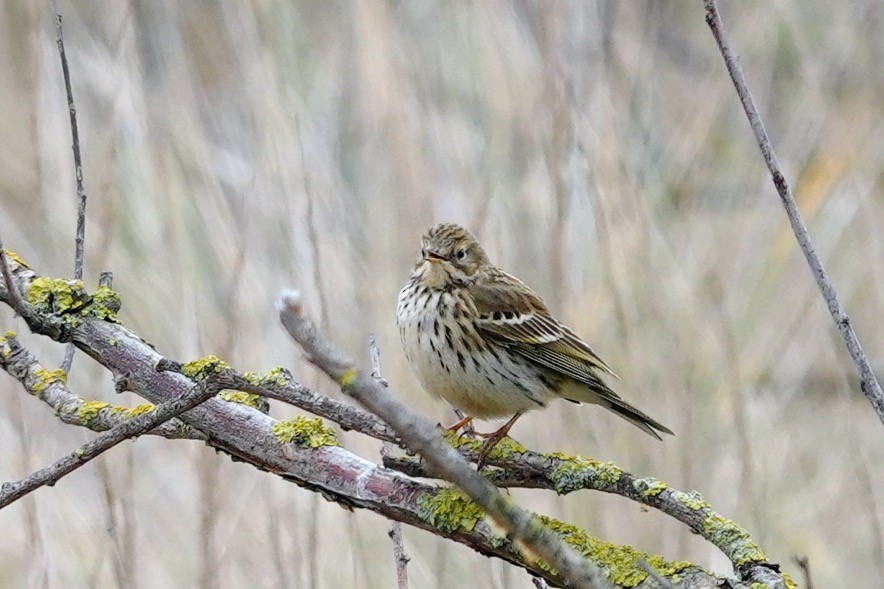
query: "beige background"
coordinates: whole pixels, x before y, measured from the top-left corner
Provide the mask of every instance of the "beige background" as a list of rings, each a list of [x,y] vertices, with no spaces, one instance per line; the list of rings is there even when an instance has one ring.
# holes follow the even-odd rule
[[[784,569],[797,574],[792,555],[808,554],[818,587],[879,587],[884,580],[882,426],[858,389],[856,376],[791,234],[709,31],[696,2],[175,2],[61,2],[81,130],[88,204],[86,277],[94,285],[101,270],[112,270],[123,301],[122,319],[169,357],[184,360],[215,352],[245,371],[288,365],[304,381],[334,395],[335,388],[303,364],[276,323],[272,302],[281,287],[300,286],[332,337],[367,362],[367,334],[378,334],[385,375],[400,394],[433,419],[448,421],[449,411],[417,390],[399,348],[393,309],[425,227],[441,219],[465,223],[479,235],[497,263],[532,285],[623,377],[617,390],[679,434],[661,444],[601,410],[562,403],[522,419],[512,435],[532,448],[585,454],[705,495],[720,512],[741,522]],[[192,443],[142,439],[118,448],[62,482],[0,512],[0,585],[14,587],[392,587],[394,572],[384,520],[364,512],[349,514],[307,492]],[[822,255],[874,364],[881,367],[884,151],[884,11],[880,2],[725,2],[724,14],[758,104]],[[0,5],[0,225],[5,243],[45,275],[71,275],[75,204],[68,121],[52,23],[44,3],[11,0]],[[616,497],[584,492],[560,498],[546,492],[513,492],[525,505],[583,526],[597,536],[728,572],[723,556],[670,518]],[[0,480],[16,479],[66,453],[94,434],[62,424],[5,375],[0,378]],[[405,529],[413,587],[533,587],[526,574],[415,530]],[[116,399],[109,374],[78,354],[70,380],[82,397],[137,404],[137,398]],[[63,347],[29,336],[24,339],[47,365],[60,363]],[[346,447],[377,460],[380,444],[345,434]],[[0,328],[27,331],[4,307]],[[273,415],[287,418],[297,411],[274,404]]]

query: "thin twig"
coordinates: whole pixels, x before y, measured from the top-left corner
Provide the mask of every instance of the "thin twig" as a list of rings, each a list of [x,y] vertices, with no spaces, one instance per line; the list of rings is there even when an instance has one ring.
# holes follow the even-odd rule
[[[718,45],[766,164],[789,219],[790,225],[830,312],[841,334],[848,351],[859,373],[861,380],[861,388],[881,420],[884,424],[884,393],[873,371],[847,315],[838,298],[834,286],[819,257],[783,172],[748,87],[741,67],[730,46],[715,0],[704,0],[707,22]]]
[[[393,551],[396,570],[397,589],[408,589],[408,574],[407,565],[410,560],[405,551],[404,547],[401,522],[394,520],[388,533],[393,543]],[[369,334],[369,345],[372,376],[386,386],[386,381],[381,377],[380,354],[374,334]],[[381,454],[383,459],[392,454],[393,444],[385,440],[382,445]]]
[[[2,237],[0,237],[0,271],[2,274],[4,285],[8,293],[9,300],[9,304],[18,315],[24,319],[31,317],[31,309],[24,301],[13,278],[7,259],[6,251],[3,244]]]
[[[673,584],[667,579],[661,576],[646,560],[639,558],[637,562],[638,566],[646,572],[664,589],[674,589]]]
[[[220,390],[225,388],[220,379],[211,378],[204,381],[180,398],[163,403],[150,412],[135,417],[100,435],[50,466],[34,473],[16,482],[4,483],[0,489],[0,509],[5,507],[41,487],[54,485],[57,481],[121,442],[137,436],[156,428],[163,423],[195,407],[215,395]]]
[[[324,338],[304,313],[300,293],[285,291],[279,296],[278,309],[282,323],[292,337],[307,353],[312,363],[338,382],[344,392],[355,399],[384,420],[399,434],[410,449],[421,454],[432,469],[457,486],[479,506],[499,526],[506,530],[509,538],[526,553],[543,559],[575,587],[606,587],[611,586],[598,570],[566,544],[534,515],[515,504],[475,470],[449,445],[444,441],[435,427],[421,415],[400,402],[372,377],[356,370],[352,361]]]
[[[798,556],[793,556],[793,560],[802,571],[805,589],[814,589],[810,571],[809,560],[807,556]]]
[[[76,280],[83,280],[83,267],[85,232],[85,217],[87,196],[84,189],[82,165],[76,109],[72,90],[69,67],[65,51],[63,38],[62,19],[56,0],[51,1],[56,27],[56,41],[61,62],[69,112],[76,183],[77,199],[77,224],[75,242],[75,252],[74,275]],[[72,364],[75,348],[74,343],[69,343],[65,351],[65,355],[61,367],[65,372],[69,372]]]

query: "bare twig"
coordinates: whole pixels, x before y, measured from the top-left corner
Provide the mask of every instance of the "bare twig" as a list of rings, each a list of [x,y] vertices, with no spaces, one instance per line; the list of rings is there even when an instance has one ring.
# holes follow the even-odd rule
[[[52,8],[54,15],[56,34],[56,41],[61,62],[69,111],[78,205],[77,210],[77,224],[75,242],[75,252],[74,275],[76,280],[83,280],[83,268],[85,229],[85,217],[87,196],[84,189],[82,165],[76,109],[72,89],[69,68],[64,46],[62,23],[62,18],[56,0],[52,0]],[[74,343],[69,343],[66,349],[61,368],[66,372],[70,371],[75,350]]]
[[[210,378],[200,383],[182,397],[166,402],[149,412],[133,418],[102,434],[61,459],[51,466],[38,471],[19,481],[3,484],[0,488],[0,509],[5,507],[41,487],[47,485],[52,486],[59,480],[111,448],[127,439],[135,437],[156,428],[165,422],[191,409],[217,394],[226,384],[223,378]]]
[[[393,543],[393,551],[396,570],[397,589],[408,589],[408,574],[407,565],[410,560],[405,551],[403,540],[401,523],[394,520],[388,533]],[[370,333],[369,338],[370,360],[373,377],[386,386],[386,381],[382,380],[380,364],[380,352],[374,335]],[[392,454],[393,445],[388,441],[384,441],[381,452],[383,459]]]
[[[356,370],[352,361],[347,358],[335,347],[325,340],[303,312],[300,293],[286,291],[281,294],[278,305],[281,321],[289,333],[304,350],[313,363],[341,385],[342,390],[384,420],[399,434],[410,449],[420,453],[432,469],[457,486],[469,497],[528,554],[541,558],[554,568],[575,587],[608,587],[607,580],[586,560],[579,556],[534,515],[518,506],[478,473],[449,445],[444,441],[434,426],[415,411],[395,400],[380,383],[370,376]]]
[[[861,378],[861,389],[884,424],[884,393],[873,371],[847,315],[838,298],[834,286],[819,257],[783,172],[748,87],[738,59],[733,52],[717,7],[715,0],[704,0],[706,20],[718,45],[757,142],[783,205],[796,238],[830,312]]]
[[[648,562],[643,559],[638,559],[638,566],[645,571],[664,589],[674,589],[674,587],[670,581],[659,574]]]
[[[31,309],[23,300],[17,285],[15,283],[7,259],[7,254],[3,244],[2,237],[0,237],[0,271],[2,271],[2,275],[5,288],[8,293],[9,303],[15,312],[24,319],[28,319],[31,315]]]
[[[808,556],[798,556],[793,556],[793,560],[798,567],[802,570],[804,581],[804,585],[805,589],[814,589],[810,569]]]

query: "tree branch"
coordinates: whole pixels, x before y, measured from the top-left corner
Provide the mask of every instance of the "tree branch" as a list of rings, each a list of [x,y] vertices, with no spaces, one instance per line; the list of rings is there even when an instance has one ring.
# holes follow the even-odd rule
[[[704,0],[707,22],[717,43],[746,115],[787,215],[793,232],[830,312],[861,378],[861,389],[884,424],[884,394],[845,310],[839,300],[833,283],[823,266],[786,179],[748,87],[738,59],[733,52],[717,7],[715,0]]]
[[[3,484],[0,488],[0,509],[5,507],[41,487],[47,485],[52,486],[62,478],[122,442],[152,430],[171,419],[207,400],[229,385],[224,373],[218,373],[198,384],[180,398],[167,401],[153,409],[116,426],[51,465],[15,482]],[[21,346],[12,338],[10,346],[13,350]]]
[[[348,508],[361,507],[466,545],[486,555],[501,558],[540,577],[553,586],[564,586],[565,580],[534,557],[525,557],[509,538],[502,538],[484,519],[481,511],[451,490],[430,485],[371,463],[337,446],[332,438],[299,436],[296,427],[303,419],[279,422],[248,407],[214,397],[182,415],[181,420],[201,432],[210,445],[256,467],[279,475]],[[163,359],[154,349],[121,325],[96,318],[89,309],[79,314],[68,312],[61,315],[37,313],[29,323],[34,330],[59,340],[66,337],[108,369],[129,389],[157,404],[179,397],[191,389],[193,380],[175,372],[157,372],[157,366]],[[565,539],[619,585],[623,582],[642,588],[657,586],[651,577],[636,565],[638,558],[647,558],[664,577],[677,579],[673,584],[680,589],[715,586],[725,582],[744,589],[753,581],[768,587],[784,588],[782,577],[768,568],[769,577],[731,579],[715,578],[686,562],[668,563],[655,556],[644,555],[627,546],[620,547],[601,542],[566,524],[547,519]],[[265,377],[231,375],[233,388],[239,388],[239,378],[247,382],[249,392],[272,388],[280,397],[303,402],[305,407],[318,407],[330,415],[345,415],[344,422],[380,439],[399,440],[378,418],[340,402],[327,399],[292,382],[286,371],[274,371]],[[11,275],[18,292],[27,292],[35,276],[29,268],[12,259]],[[48,394],[63,385],[53,382],[45,386],[41,397],[49,403]],[[0,283],[0,299],[8,303],[8,290]],[[113,408],[102,408],[96,415],[113,414]],[[64,286],[66,282],[41,279],[41,287],[49,281]],[[618,560],[605,559],[612,549]],[[596,545],[605,545],[605,551],[596,552]]]
[[[72,89],[69,68],[64,46],[62,22],[62,18],[56,0],[52,0],[51,4],[54,16],[56,32],[56,41],[61,63],[69,112],[78,204],[77,209],[77,221],[75,243],[75,253],[74,274],[75,280],[83,280],[83,275],[85,231],[85,217],[87,196],[84,189],[82,165],[76,109]],[[74,344],[69,344],[66,348],[61,368],[66,372],[69,372],[72,364],[75,348]]]
[[[21,346],[12,334],[0,337],[0,367],[21,383],[27,392],[43,401],[52,408],[55,416],[65,423],[87,428],[96,432],[103,432],[125,423],[134,417],[153,409],[155,407],[148,403],[132,408],[95,401],[87,401],[70,392],[64,382],[65,374],[60,371],[51,371],[44,368],[27,348]],[[172,419],[145,433],[172,439],[185,439],[206,441],[208,437],[177,419]]]

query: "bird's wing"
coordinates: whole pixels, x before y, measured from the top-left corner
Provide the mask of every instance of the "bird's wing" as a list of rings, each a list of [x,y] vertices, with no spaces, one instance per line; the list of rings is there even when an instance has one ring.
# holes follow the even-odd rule
[[[598,370],[616,377],[613,371],[599,358],[597,354],[570,329],[560,323],[551,316],[542,299],[515,277],[499,272],[476,281],[471,290],[479,315],[478,326],[483,332],[526,358],[607,393],[616,398],[620,398],[600,380]]]

